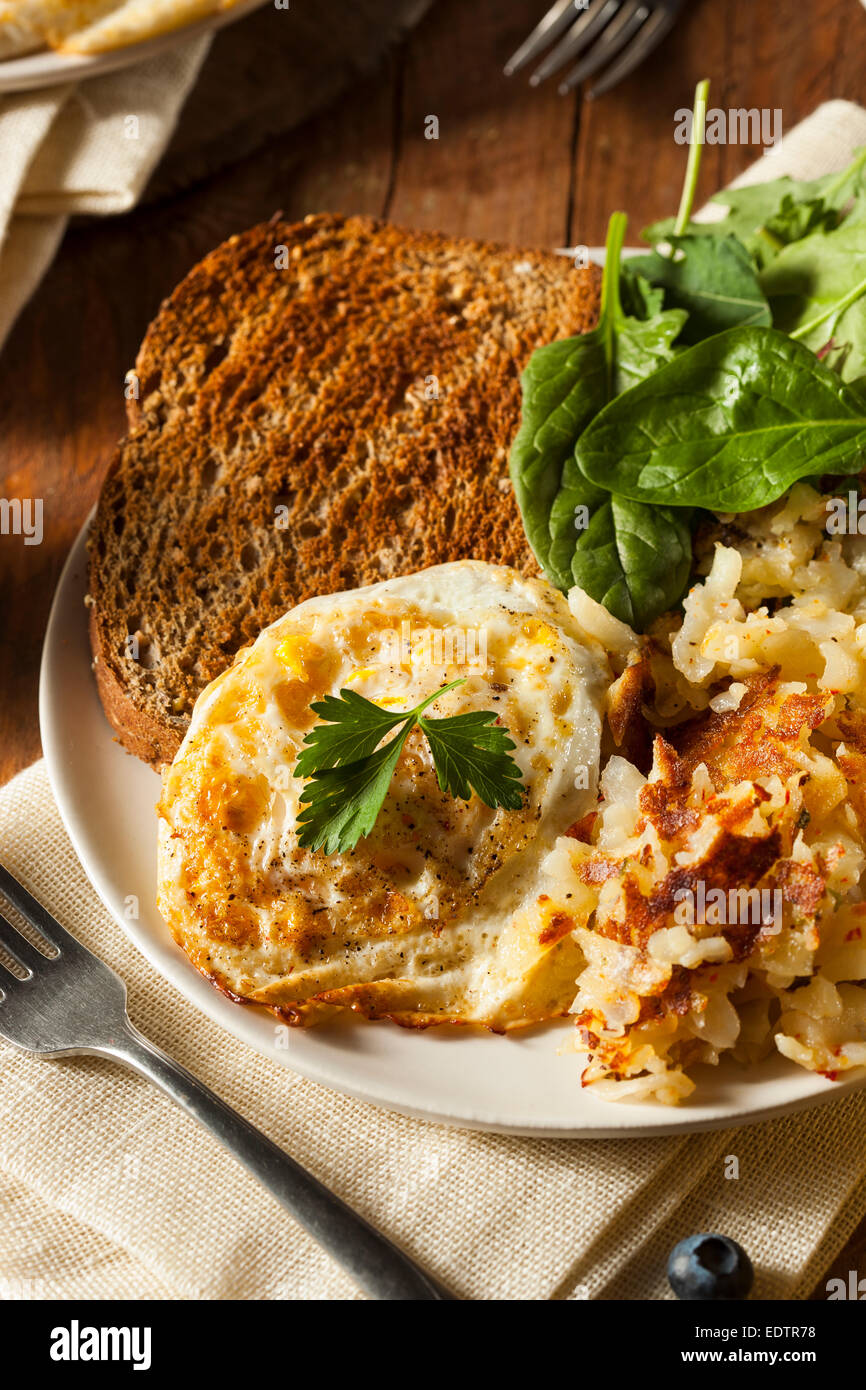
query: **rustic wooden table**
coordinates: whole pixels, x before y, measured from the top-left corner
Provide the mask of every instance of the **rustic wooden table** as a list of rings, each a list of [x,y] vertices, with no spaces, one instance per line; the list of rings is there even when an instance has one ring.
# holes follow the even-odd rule
[[[163,297],[203,253],[227,236],[281,209],[292,218],[317,210],[364,213],[419,227],[540,247],[602,242],[610,211],[625,208],[635,240],[641,225],[675,210],[683,172],[683,148],[673,141],[674,110],[690,105],[696,80],[711,78],[711,105],[781,109],[786,130],[829,97],[866,101],[866,13],[851,0],[691,0],[668,42],[630,80],[597,101],[557,95],[554,82],[532,90],[523,79],[504,79],[501,65],[548,6],[543,0],[437,0],[415,31],[323,113],[296,130],[278,129],[254,152],[180,193],[164,196],[121,218],[71,228],[55,263],[0,356],[0,496],[44,498],[43,545],[24,547],[16,537],[0,538],[0,784],[40,755],[36,689],[40,653],[51,597],[67,551],[96,496],[114,444],[124,429],[123,378],[150,318]],[[700,193],[706,197],[753,161],[758,151],[740,145],[705,147]],[[238,24],[222,42],[247,47],[250,99],[258,85],[260,18]],[[834,1263],[833,1273],[866,1272],[866,1222]],[[428,114],[439,117],[439,141],[423,136]],[[823,1277],[813,1296],[825,1297]]]

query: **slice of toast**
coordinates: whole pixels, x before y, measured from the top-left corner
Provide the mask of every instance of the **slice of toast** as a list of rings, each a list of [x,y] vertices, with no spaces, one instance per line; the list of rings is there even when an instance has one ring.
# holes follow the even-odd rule
[[[306,597],[354,587],[450,560],[474,557],[534,572],[506,467],[520,416],[520,372],[537,345],[590,328],[598,315],[599,275],[593,268],[577,271],[565,257],[408,231],[362,218],[315,216],[293,226],[275,219],[227,241],[197,265],[163,305],[143,342],[132,378],[139,398],[130,402],[130,434],[120,443],[104,483],[91,536],[90,627],[96,677],[106,713],[126,749],[156,766],[173,759],[198,694],[263,627]]]

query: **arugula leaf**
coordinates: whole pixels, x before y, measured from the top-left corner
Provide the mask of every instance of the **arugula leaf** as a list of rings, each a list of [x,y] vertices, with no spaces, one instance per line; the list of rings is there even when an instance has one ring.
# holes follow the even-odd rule
[[[861,209],[844,220],[839,229],[829,232],[820,231],[783,248],[762,274],[761,283],[770,301],[775,325],[817,352],[832,339],[835,349],[843,350],[837,366],[844,380],[852,380],[866,373],[866,215]]]
[[[428,739],[441,789],[465,800],[475,791],[486,806],[519,809],[523,803],[522,772],[509,753],[516,746],[504,729],[495,724],[496,712],[478,711],[437,719],[422,718],[423,711],[442,695],[465,682],[463,677],[441,687],[409,711],[389,713],[345,687],[338,697],[328,696],[310,707],[327,722],[314,727],[305,737],[305,746],[296,763],[294,776],[309,778],[300,795],[301,810],[298,819],[298,842],[302,846],[330,854],[350,850],[373,829],[389,789],[393,775],[409,733],[418,725]],[[399,725],[399,733],[381,747],[377,747],[383,735]]]
[[[674,607],[681,597],[688,581],[692,560],[690,510],[644,505],[614,495],[597,508],[586,531],[580,537],[572,558],[573,582],[599,601],[616,617],[638,631],[644,631],[656,617]]]
[[[866,459],[866,405],[860,385],[847,385],[806,347],[771,327],[741,327],[728,330],[691,348],[606,407],[579,440],[576,452],[579,468],[592,483],[635,501],[736,512],[754,509],[775,500],[799,479],[819,473],[856,471]]]
[[[736,237],[728,235],[711,238],[690,235],[672,236],[668,238],[673,254],[664,256],[655,251],[629,260],[630,269],[646,278],[649,283],[663,290],[665,307],[682,309],[689,314],[681,335],[682,343],[691,345],[728,328],[741,324],[771,324],[770,309],[749,253]]]
[[[599,325],[591,332],[543,347],[534,353],[522,378],[523,406],[521,426],[511,450],[510,473],[530,545],[550,581],[565,592],[573,583],[570,564],[575,542],[575,511],[582,505],[589,515],[605,498],[605,489],[591,486],[571,462],[575,441],[606,402],[672,357],[672,344],[681,329],[686,315],[678,310],[653,313],[647,320],[627,316],[622,309],[619,288],[620,259],[626,224],[625,214],[614,213],[609,222]],[[634,278],[630,283],[631,293],[647,294]]]

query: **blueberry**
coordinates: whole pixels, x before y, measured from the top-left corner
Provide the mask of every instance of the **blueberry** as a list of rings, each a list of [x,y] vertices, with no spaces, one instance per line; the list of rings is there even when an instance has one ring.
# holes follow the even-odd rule
[[[733,1300],[746,1298],[751,1290],[754,1278],[753,1266],[745,1250],[733,1239],[717,1233],[706,1233],[687,1237],[675,1246],[668,1260],[668,1276],[672,1289],[681,1301]]]

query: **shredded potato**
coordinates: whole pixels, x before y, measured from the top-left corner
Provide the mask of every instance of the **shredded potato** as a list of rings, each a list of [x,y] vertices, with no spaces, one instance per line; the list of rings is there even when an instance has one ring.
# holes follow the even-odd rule
[[[773,508],[719,522],[724,541],[707,548],[680,620],[661,620],[646,639],[614,633],[625,671],[612,689],[607,714],[613,738],[595,815],[584,818],[546,857],[546,892],[558,909],[569,914],[585,960],[573,1006],[577,1049],[588,1054],[582,1083],[609,1098],[677,1103],[694,1089],[691,1067],[730,1055],[751,1063],[777,1050],[798,1064],[832,1078],[866,1063],[866,906],[860,887],[866,848],[866,538],[826,535],[826,499],[800,483]],[[609,619],[579,590],[569,600],[582,626],[609,640]],[[638,724],[654,737],[645,765],[635,765]]]

